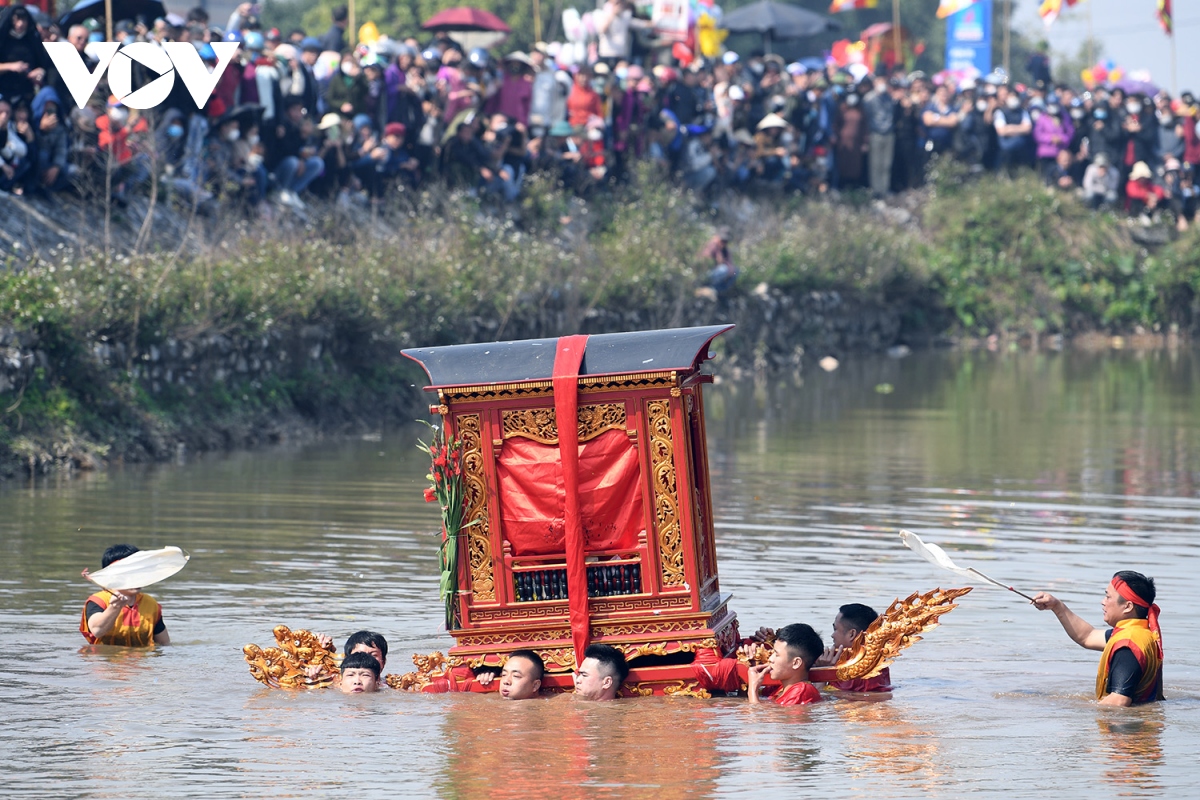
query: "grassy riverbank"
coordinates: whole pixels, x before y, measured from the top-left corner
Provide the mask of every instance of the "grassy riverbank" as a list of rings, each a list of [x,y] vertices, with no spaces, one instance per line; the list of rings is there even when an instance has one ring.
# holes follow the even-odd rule
[[[1088,211],[1072,198],[1049,193],[1035,180],[965,183],[944,174],[925,192],[883,210],[852,196],[837,202],[731,198],[715,212],[652,176],[588,204],[535,184],[516,214],[492,214],[468,199],[429,195],[380,213],[337,211],[250,225],[233,219],[190,218],[172,227],[174,241],[150,239],[116,254],[82,241],[10,262],[0,274],[0,350],[7,366],[0,376],[0,472],[109,459],[161,459],[181,445],[201,449],[248,444],[318,430],[360,429],[420,412],[419,376],[397,356],[401,347],[607,329],[670,326],[701,319],[738,321],[739,314],[761,314],[755,299],[827,291],[900,314],[898,340],[926,340],[933,336],[1016,335],[1194,327],[1200,276],[1200,238],[1193,234],[1150,249],[1135,241],[1125,220]],[[714,305],[693,295],[704,275],[696,253],[719,223],[733,229],[734,259],[742,270],[735,298]],[[138,231],[141,219],[113,217],[111,228]]]

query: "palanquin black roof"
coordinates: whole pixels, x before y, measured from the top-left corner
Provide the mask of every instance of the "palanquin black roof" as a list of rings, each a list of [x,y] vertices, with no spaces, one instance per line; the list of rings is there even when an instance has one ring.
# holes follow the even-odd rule
[[[429,376],[432,388],[510,383],[551,379],[558,338],[540,339],[406,349],[403,354],[421,364]],[[725,325],[590,335],[579,375],[596,376],[667,371],[691,371],[709,357],[708,347],[711,341],[735,325]]]

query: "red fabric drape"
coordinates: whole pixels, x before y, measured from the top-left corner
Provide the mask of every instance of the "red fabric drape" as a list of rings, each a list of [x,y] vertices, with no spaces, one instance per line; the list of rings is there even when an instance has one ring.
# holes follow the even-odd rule
[[[565,554],[565,492],[559,448],[518,437],[506,440],[498,460],[500,508],[503,534],[516,556]],[[640,464],[636,447],[624,431],[610,430],[578,446],[579,472],[579,509],[586,553],[605,550],[635,547],[644,525]]]
[[[578,406],[578,377],[588,337],[583,335],[561,337],[558,341],[553,372],[553,384],[564,492],[564,535],[566,550],[569,619],[577,668],[581,664],[590,636],[590,628],[584,543],[579,504],[579,462],[577,420]]]

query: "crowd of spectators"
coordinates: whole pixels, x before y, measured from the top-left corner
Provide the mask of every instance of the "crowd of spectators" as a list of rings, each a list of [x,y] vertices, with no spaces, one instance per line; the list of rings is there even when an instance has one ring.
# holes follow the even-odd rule
[[[88,46],[103,37],[81,24],[64,30],[37,12],[17,5],[0,11],[0,191],[18,194],[82,191],[101,185],[119,203],[155,176],[179,196],[199,203],[230,202],[265,214],[276,204],[300,210],[314,196],[345,204],[377,202],[391,193],[435,181],[508,202],[518,197],[529,174],[546,173],[583,195],[623,180],[636,161],[653,161],[695,192],[770,190],[807,193],[861,189],[878,197],[920,186],[932,159],[953,158],[974,172],[1037,170],[1049,186],[1078,193],[1093,207],[1110,207],[1146,219],[1166,213],[1182,230],[1195,216],[1194,166],[1200,163],[1197,102],[1192,95],[1128,94],[1118,87],[1079,92],[1064,83],[1013,84],[1000,72],[970,80],[897,71],[872,75],[864,66],[837,69],[817,61],[787,63],[775,54],[726,52],[718,59],[654,65],[656,52],[638,47],[640,25],[629,0],[608,0],[597,15],[596,48],[538,44],[531,50],[497,57],[483,49],[465,49],[449,35],[379,40],[368,47],[348,45],[346,8],[334,9],[332,26],[320,36],[266,27],[247,2],[220,28],[199,8],[143,24],[119,22],[114,35],[122,41],[190,41],[211,69],[218,63],[213,41],[241,43],[206,105],[199,109],[180,80],[162,106],[145,113],[125,108],[101,82],[86,108],[78,109],[40,42],[64,39],[74,44],[90,71],[96,67]]]

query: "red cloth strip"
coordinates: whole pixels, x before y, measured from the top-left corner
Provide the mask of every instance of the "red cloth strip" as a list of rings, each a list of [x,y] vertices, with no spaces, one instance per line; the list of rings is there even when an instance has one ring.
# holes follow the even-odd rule
[[[588,339],[586,335],[563,336],[558,340],[552,377],[565,498],[564,517],[564,533],[566,554],[569,619],[577,668],[581,665],[583,654],[590,640],[590,626],[584,536],[580,514],[579,490],[578,405],[578,385],[579,371]]]
[[[1158,604],[1151,604],[1138,595],[1122,578],[1115,576],[1111,582],[1114,588],[1121,597],[1139,607],[1148,609],[1147,621],[1150,631],[1155,634],[1155,638],[1157,642],[1159,659],[1163,658],[1163,651],[1161,633],[1158,620],[1160,611]]]

